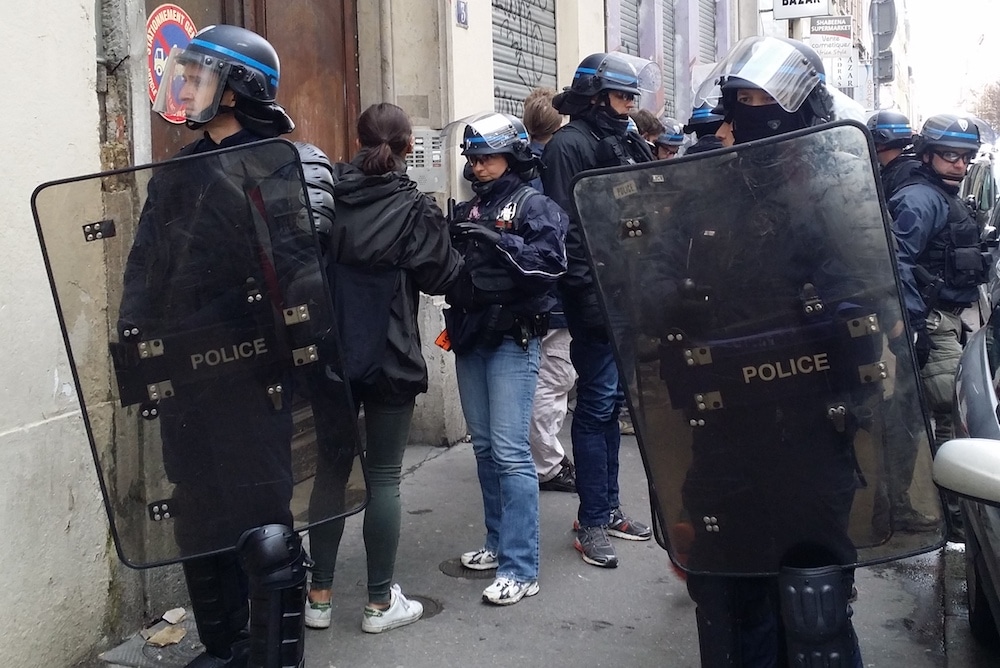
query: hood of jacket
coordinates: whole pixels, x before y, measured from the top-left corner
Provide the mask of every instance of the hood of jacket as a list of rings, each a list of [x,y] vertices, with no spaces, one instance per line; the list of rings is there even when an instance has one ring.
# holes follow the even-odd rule
[[[381,175],[365,175],[355,165],[342,163],[335,166],[334,174],[336,179],[334,190],[336,215],[331,231],[330,248],[334,260],[339,263],[356,266],[362,265],[372,269],[385,269],[399,264],[406,252],[415,217],[421,213],[420,208],[429,206],[413,182],[403,172],[392,172]]]

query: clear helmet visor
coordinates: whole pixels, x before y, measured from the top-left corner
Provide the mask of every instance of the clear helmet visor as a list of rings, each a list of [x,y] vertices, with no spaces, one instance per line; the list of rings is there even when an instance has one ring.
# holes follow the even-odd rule
[[[213,56],[189,51],[175,46],[171,51],[165,65],[159,89],[153,104],[153,110],[159,113],[183,117],[189,122],[204,123],[210,121],[217,113],[230,68],[230,64]]]
[[[969,118],[977,127],[979,131],[979,137],[981,144],[987,144],[991,145],[996,144],[997,138],[996,133],[993,128],[988,122],[981,118],[974,116]]]
[[[501,114],[495,113],[490,113],[472,119],[468,123],[479,136],[468,136],[463,141],[463,153],[494,150],[509,146],[518,139],[527,140],[527,135],[519,132],[517,128],[505,117]]]
[[[659,68],[653,61],[624,53],[616,52],[608,56],[618,61],[625,64],[634,72],[638,90],[640,96],[654,96],[661,86],[661,76]],[[616,81],[618,73],[609,68],[602,73],[609,81]],[[617,83],[630,84],[633,82],[620,81]]]
[[[835,119],[840,120],[847,119],[854,120],[862,124],[866,123],[867,119],[867,112],[861,104],[851,98],[835,87],[823,83],[824,87],[830,95],[833,101],[833,108]]]
[[[755,36],[740,40],[714,68],[698,88],[695,98],[695,105],[705,101],[717,104],[721,93],[719,86],[731,77],[744,80],[769,94],[785,111],[793,112],[798,110],[808,95],[821,80],[821,76],[792,44],[770,37]]]

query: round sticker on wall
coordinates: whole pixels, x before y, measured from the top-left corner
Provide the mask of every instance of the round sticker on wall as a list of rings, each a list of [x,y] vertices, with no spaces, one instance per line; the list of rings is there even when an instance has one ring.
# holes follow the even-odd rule
[[[148,72],[147,88],[151,102],[155,101],[160,85],[180,85],[180,81],[170,77],[164,82],[164,70],[171,49],[175,47],[185,48],[197,31],[194,23],[184,10],[173,4],[164,4],[151,11],[146,26],[146,41]],[[160,114],[167,121],[179,124],[186,120],[182,108],[168,110]]]

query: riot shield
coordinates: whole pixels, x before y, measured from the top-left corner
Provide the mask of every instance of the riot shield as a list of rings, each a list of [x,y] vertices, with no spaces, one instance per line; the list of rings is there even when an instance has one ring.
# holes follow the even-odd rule
[[[178,561],[233,548],[244,531],[269,523],[301,528],[360,510],[367,497],[355,409],[343,376],[332,306],[296,148],[284,140],[269,140],[156,164],[44,184],[33,193],[32,207],[115,543],[122,560],[133,568]]]
[[[909,342],[889,234],[867,137],[860,123],[842,122],[711,153],[672,160],[584,173],[574,182],[574,202],[586,240],[648,476],[659,539],[676,564],[694,573],[755,575],[776,574],[781,566],[864,565],[925,551],[943,544],[944,531],[939,493],[931,481],[928,424],[920,409],[918,375]]]

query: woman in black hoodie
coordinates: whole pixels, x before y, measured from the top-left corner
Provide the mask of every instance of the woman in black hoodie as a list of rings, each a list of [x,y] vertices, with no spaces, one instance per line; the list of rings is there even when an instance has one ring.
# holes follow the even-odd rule
[[[422,613],[421,603],[406,599],[392,580],[399,535],[401,508],[399,494],[401,465],[417,394],[427,391],[427,369],[422,355],[417,318],[419,293],[442,294],[452,285],[462,266],[462,257],[451,246],[447,223],[439,207],[406,176],[405,155],[412,150],[411,126],[406,112],[391,103],[371,105],[358,119],[359,151],[349,163],[336,164],[334,189],[336,213],[329,238],[323,240],[347,375],[354,400],[365,409],[366,452],[371,498],[365,512],[363,532],[367,555],[369,601],[364,611],[362,631],[376,633],[417,621]],[[343,519],[310,529],[311,556],[315,562],[306,614],[306,625],[316,629],[330,626],[330,604],[335,563],[344,525]],[[350,469],[337,455],[320,458],[310,506],[317,509],[343,503]],[[337,442],[357,418],[357,411],[346,414],[331,405],[330,411],[317,411],[317,435],[323,452],[338,453]]]

